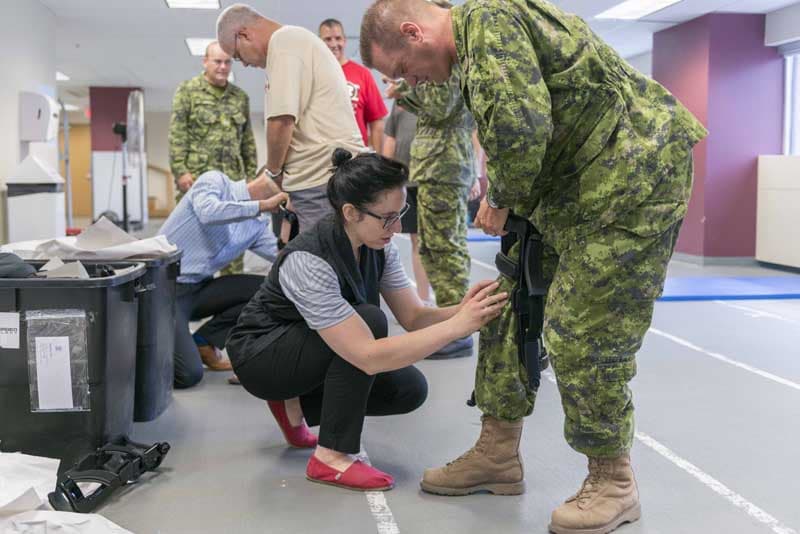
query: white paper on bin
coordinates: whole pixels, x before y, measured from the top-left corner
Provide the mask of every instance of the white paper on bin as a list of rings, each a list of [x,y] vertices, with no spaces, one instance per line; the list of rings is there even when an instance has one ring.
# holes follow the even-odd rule
[[[177,251],[177,247],[169,243],[164,235],[138,240],[123,231],[103,217],[75,238],[70,236],[46,240],[30,241],[6,244],[0,250],[14,253],[24,259],[39,259],[66,258],[81,260],[113,261],[134,258],[154,258]]]
[[[67,263],[57,267],[48,270],[43,273],[46,278],[62,278],[85,279],[89,279],[90,277],[83,265],[78,261]],[[53,263],[52,259],[48,264]]]
[[[54,270],[63,266],[64,262],[59,258],[53,258],[40,268],[39,271],[40,273],[49,271]]]
[[[17,312],[0,312],[0,348],[15,349],[20,349],[19,339],[20,341],[20,314]]]

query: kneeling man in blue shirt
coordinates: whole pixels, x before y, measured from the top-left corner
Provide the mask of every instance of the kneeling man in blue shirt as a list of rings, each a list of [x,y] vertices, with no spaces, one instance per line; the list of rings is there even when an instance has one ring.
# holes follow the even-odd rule
[[[211,370],[231,370],[230,362],[221,353],[229,331],[236,323],[241,310],[263,282],[263,276],[244,274],[228,275],[214,278],[215,273],[249,250],[270,261],[274,261],[277,254],[277,241],[269,227],[270,218],[265,212],[274,212],[288,198],[265,173],[252,182],[234,181],[218,171],[209,171],[199,176],[193,186],[182,199],[158,232],[182,250],[181,269],[177,281],[176,321],[174,357],[175,375],[174,384],[176,388],[186,388],[197,384],[203,377],[203,363]],[[189,322],[212,316],[193,336],[189,329]]]

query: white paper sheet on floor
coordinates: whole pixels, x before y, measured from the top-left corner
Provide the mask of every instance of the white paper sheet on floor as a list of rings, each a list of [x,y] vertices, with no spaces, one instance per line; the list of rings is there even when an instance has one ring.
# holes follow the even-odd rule
[[[47,501],[47,494],[55,488],[59,460],[28,455],[20,453],[0,453],[0,518],[35,509]]]
[[[52,511],[47,499],[47,494],[55,488],[59,460],[16,453],[0,453],[0,534],[131,534],[130,532],[97,514],[82,514]]]
[[[101,516],[96,514],[84,514],[50,511],[30,511],[9,518],[4,526],[0,518],[0,534],[134,534],[121,527]]]

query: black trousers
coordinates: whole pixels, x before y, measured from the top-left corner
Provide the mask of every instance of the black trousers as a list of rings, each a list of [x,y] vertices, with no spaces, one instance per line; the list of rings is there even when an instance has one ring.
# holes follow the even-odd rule
[[[175,388],[186,388],[196,385],[203,377],[203,365],[196,345],[189,329],[189,322],[213,316],[196,332],[214,346],[223,349],[229,332],[235,326],[242,309],[257,291],[264,280],[264,276],[241,274],[235,274],[207,280],[193,284],[177,284],[177,290],[174,365],[175,373],[174,384]]]
[[[322,446],[344,453],[359,453],[363,423],[365,415],[378,416],[409,413],[422,405],[427,397],[427,382],[423,374],[413,366],[371,376],[358,369],[339,356],[304,322],[299,322],[261,353],[252,357],[235,370],[245,390],[264,400],[283,400],[299,397],[306,422],[311,426],[320,425],[318,442]],[[388,333],[387,319],[379,307],[366,304],[356,306],[356,311],[370,328],[376,339],[386,337]]]

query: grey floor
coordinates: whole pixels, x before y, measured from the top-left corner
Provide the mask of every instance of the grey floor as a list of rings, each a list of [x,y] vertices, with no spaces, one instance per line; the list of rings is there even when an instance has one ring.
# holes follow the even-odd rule
[[[372,463],[396,476],[397,488],[384,494],[364,494],[308,483],[303,474],[309,451],[289,450],[263,402],[226,383],[227,373],[207,373],[202,383],[192,390],[176,392],[171,407],[154,422],[136,425],[134,437],[142,441],[169,441],[173,447],[160,472],[147,477],[101,510],[102,515],[137,533],[482,533],[545,533],[551,510],[578,488],[585,473],[584,459],[567,446],[562,436],[563,416],[554,383],[544,380],[534,414],[526,420],[522,449],[526,465],[527,493],[514,498],[485,495],[445,498],[420,493],[418,482],[423,469],[451,460],[472,445],[479,431],[479,412],[464,405],[472,386],[475,356],[452,361],[425,361],[419,364],[431,384],[428,402],[416,412],[405,416],[367,419],[362,444]],[[800,300],[679,303],[657,303],[653,327],[639,355],[639,373],[632,383],[637,412],[637,437],[632,454],[642,497],[643,519],[618,531],[625,534],[690,533],[758,533],[795,534],[800,528],[800,445]],[[672,276],[745,275],[784,275],[758,267],[704,267],[676,262],[669,268]],[[473,243],[473,280],[496,276],[490,267],[497,244]],[[396,239],[408,265],[409,241]]]

